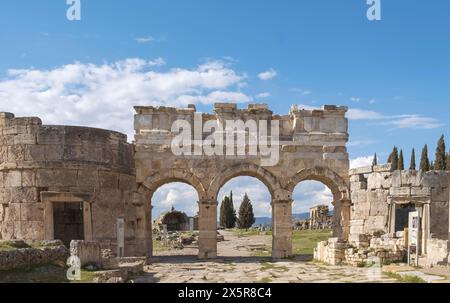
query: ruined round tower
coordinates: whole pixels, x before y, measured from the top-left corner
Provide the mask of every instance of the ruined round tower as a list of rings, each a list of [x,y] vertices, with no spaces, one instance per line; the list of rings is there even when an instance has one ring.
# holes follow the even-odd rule
[[[125,233],[126,255],[144,255],[151,244],[144,238],[145,230],[150,214],[138,193],[136,186],[132,144],[127,143],[126,135],[112,131],[92,128],[71,126],[45,126],[39,118],[34,117],[16,118],[12,113],[0,113],[0,239],[7,240],[13,239],[42,240],[61,239],[67,245],[71,239],[93,241],[99,241],[103,248],[115,249],[117,244],[116,223],[117,218],[123,218],[125,222]]]

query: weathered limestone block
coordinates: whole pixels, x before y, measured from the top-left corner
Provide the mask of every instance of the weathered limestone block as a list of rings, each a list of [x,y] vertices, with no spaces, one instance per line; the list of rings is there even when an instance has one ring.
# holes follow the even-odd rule
[[[370,233],[376,231],[385,231],[386,233],[387,227],[387,217],[385,216],[372,216],[368,218],[367,219],[365,225],[365,233]]]
[[[4,178],[5,186],[8,187],[21,187],[22,185],[22,176],[21,171],[9,171],[4,174]]]
[[[38,189],[34,187],[14,187],[9,189],[10,197],[9,203],[28,203],[37,202],[38,200]]]
[[[93,169],[79,169],[77,175],[77,185],[80,187],[98,187],[99,185],[99,180],[98,171]]]
[[[17,145],[23,144],[28,145],[32,145],[36,144],[36,135],[23,133],[24,134],[18,134],[14,136],[14,144]]]
[[[370,203],[370,216],[383,216],[387,217],[388,215],[388,203],[384,200],[377,200],[379,201],[374,201]]]
[[[123,174],[120,174],[119,177],[119,189],[124,190],[128,190],[128,191],[132,190],[136,188],[136,180],[134,176],[127,175]]]
[[[449,229],[449,201],[441,202],[433,201],[430,205],[430,232],[438,239],[444,239],[444,240],[448,239]]]
[[[449,245],[448,240],[430,239],[429,238],[427,245],[427,254],[426,263],[430,268],[430,266],[443,265],[445,266],[449,264]]]
[[[389,193],[387,190],[381,189],[375,189],[377,190],[373,190],[367,191],[367,202],[371,203],[383,203],[387,204],[387,197]]]
[[[363,234],[364,232],[364,228],[365,220],[363,219],[355,219],[357,220],[352,219],[350,222],[350,235],[355,235]]]
[[[353,219],[364,219],[368,217],[370,215],[371,205],[370,203],[357,203],[359,204],[355,204],[353,209],[352,216]]]
[[[411,195],[414,196],[431,196],[431,188],[427,187],[411,187]]]
[[[371,174],[373,171],[373,166],[369,166],[360,168],[352,169],[349,171],[349,175],[362,174]]]
[[[43,203],[23,203],[20,208],[21,214],[21,220],[24,221],[39,221],[43,222],[44,220],[44,208],[42,204]]]
[[[392,182],[391,180],[392,187],[397,188],[401,187],[402,185],[402,171],[398,170],[392,172]]]
[[[431,193],[431,197],[432,201],[449,201],[449,188],[447,187],[439,187],[435,188],[432,188]]]
[[[64,145],[46,145],[44,146],[45,160],[48,161],[60,161],[63,159],[64,153]]]
[[[81,263],[81,267],[88,265],[95,265],[100,268],[102,267],[102,259],[101,246],[99,242],[94,241],[90,242],[77,240],[72,240],[70,244],[70,252],[71,256],[75,256],[79,258]]]
[[[449,172],[437,171],[430,171],[432,172],[427,172],[423,174],[422,183],[421,185],[425,187],[429,187],[433,188],[440,187],[448,187],[449,185]]]
[[[112,188],[117,189],[119,186],[119,175],[116,173],[109,172],[103,171],[99,171],[99,176],[100,184],[101,188]]]
[[[407,187],[392,187],[391,189],[390,187],[389,194],[392,196],[410,196],[411,194],[411,188]]]
[[[25,187],[32,187],[36,186],[36,175],[34,171],[30,170],[23,170],[22,173],[22,186]]]
[[[44,222],[42,221],[20,221],[20,229],[16,229],[16,236],[18,239],[33,240],[42,240],[45,238],[44,235]]]
[[[351,183],[366,182],[367,180],[364,176],[363,174],[354,174],[356,175],[351,175],[350,177],[350,181]]]
[[[408,170],[402,172],[401,183],[402,181],[402,186],[407,186],[418,187],[422,186],[421,181],[422,183],[422,171]]]
[[[378,165],[374,166],[373,169],[374,172],[391,172],[393,171],[392,167],[393,168],[391,163],[387,163],[389,164]]]

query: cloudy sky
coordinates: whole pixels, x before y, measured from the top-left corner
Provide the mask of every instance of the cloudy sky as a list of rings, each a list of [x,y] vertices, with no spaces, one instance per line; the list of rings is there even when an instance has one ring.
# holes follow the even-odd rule
[[[82,1],[81,21],[69,22],[66,17],[66,0],[17,1],[3,0],[0,7],[0,111],[12,112],[19,116],[40,116],[46,124],[86,125],[123,131],[132,140],[133,105],[157,105],[180,106],[195,103],[200,111],[210,112],[214,102],[235,102],[244,107],[251,102],[265,102],[277,113],[287,114],[292,103],[312,108],[325,104],[348,105],[351,137],[348,147],[353,167],[368,164],[375,151],[383,162],[394,144],[403,149],[407,160],[413,147],[420,149],[426,142],[433,150],[439,135],[448,133],[447,119],[449,115],[450,45],[448,38],[450,1],[434,0],[432,5],[424,1],[382,1],[382,22],[369,22],[366,17],[366,0],[341,1],[321,0],[308,1],[168,0]],[[237,202],[248,191],[259,216],[271,214],[267,193],[260,182],[250,178],[233,179],[222,191],[234,190]],[[164,187],[155,195],[156,205],[162,209],[175,205],[188,211],[195,206],[195,193],[172,184]],[[330,203],[330,192],[321,185],[309,182],[298,186],[295,197],[295,212],[302,212],[317,203]],[[193,200],[192,205],[185,205],[187,200]]]

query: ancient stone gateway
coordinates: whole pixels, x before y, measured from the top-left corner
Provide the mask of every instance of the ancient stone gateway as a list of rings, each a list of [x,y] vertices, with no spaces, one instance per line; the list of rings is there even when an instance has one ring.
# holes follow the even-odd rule
[[[292,193],[298,183],[307,180],[314,180],[322,182],[330,188],[333,194],[334,214],[334,236],[347,239],[349,232],[350,209],[349,192],[349,161],[346,146],[348,139],[348,122],[345,116],[347,107],[325,106],[320,110],[303,110],[293,107],[288,115],[274,115],[266,105],[251,104],[247,109],[238,109],[235,104],[215,104],[214,114],[199,114],[193,106],[183,109],[160,107],[135,107],[135,157],[136,175],[139,191],[146,198],[146,210],[151,211],[151,199],[155,191],[162,185],[173,182],[182,182],[191,185],[197,192],[199,199],[199,257],[204,259],[217,257],[217,199],[220,188],[228,181],[237,176],[250,176],[256,178],[266,185],[271,195],[273,226],[273,257],[282,258],[292,256]],[[275,165],[262,165],[263,157],[259,147],[257,155],[208,155],[204,153],[193,155],[175,155],[170,145],[179,133],[178,129],[172,129],[174,122],[182,120],[188,123],[193,129],[200,128],[200,133],[207,121],[215,123],[218,127],[228,121],[254,121],[266,123],[278,122],[280,144],[278,148],[279,158]],[[196,137],[189,149],[194,150],[203,144],[205,138],[214,132],[201,134],[200,139]],[[238,130],[231,130],[232,137],[240,135]],[[266,138],[275,137],[270,132]],[[239,146],[232,146],[233,152]],[[152,230],[146,227],[146,232]],[[250,143],[247,149],[252,148]],[[223,149],[228,147],[218,146]],[[149,239],[149,235],[143,237]]]

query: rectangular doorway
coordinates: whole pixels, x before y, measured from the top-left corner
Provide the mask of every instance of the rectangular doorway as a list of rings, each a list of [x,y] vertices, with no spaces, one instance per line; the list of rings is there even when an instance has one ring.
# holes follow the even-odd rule
[[[400,204],[396,205],[395,214],[395,232],[402,231],[404,231],[404,229],[408,228],[409,213],[415,211],[416,211],[416,207],[414,204],[410,203],[408,204]]]
[[[83,207],[83,203],[79,202],[72,203],[53,203],[53,212],[54,234],[54,238],[62,241],[66,247],[69,247],[72,240],[84,240],[84,228]]]

